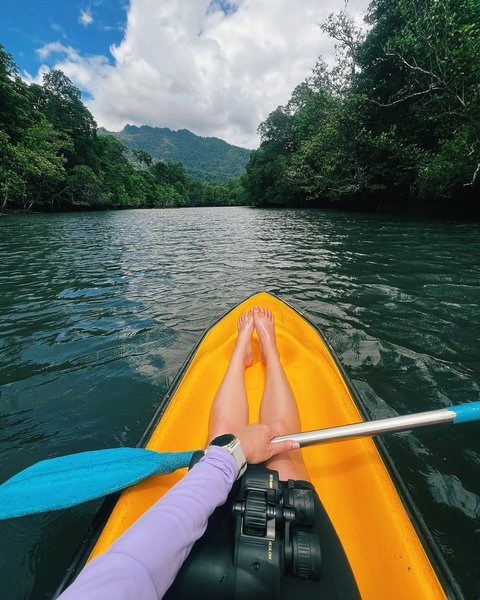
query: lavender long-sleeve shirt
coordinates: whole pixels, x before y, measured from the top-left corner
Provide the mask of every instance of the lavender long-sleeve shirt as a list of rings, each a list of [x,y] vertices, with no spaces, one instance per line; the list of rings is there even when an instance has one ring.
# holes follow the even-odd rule
[[[160,600],[170,586],[196,540],[200,538],[205,531],[209,517],[216,507],[225,502],[238,473],[238,466],[232,455],[222,448],[213,446],[191,471],[163,497],[158,501],[112,544],[108,551],[91,561],[83,570],[72,585],[60,596],[58,600]]]

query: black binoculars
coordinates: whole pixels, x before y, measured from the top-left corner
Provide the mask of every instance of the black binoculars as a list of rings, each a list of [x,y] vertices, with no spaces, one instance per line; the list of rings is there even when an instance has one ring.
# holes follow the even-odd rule
[[[236,570],[236,590],[242,590],[241,596],[249,597],[261,587],[264,591],[264,598],[278,598],[281,575],[287,575],[307,579],[320,579],[322,561],[319,534],[313,530],[315,522],[315,492],[307,486],[299,488],[298,483],[291,480],[287,482],[279,482],[277,471],[271,471],[261,467],[250,467],[242,479],[239,492],[233,508],[235,528],[234,563]]]

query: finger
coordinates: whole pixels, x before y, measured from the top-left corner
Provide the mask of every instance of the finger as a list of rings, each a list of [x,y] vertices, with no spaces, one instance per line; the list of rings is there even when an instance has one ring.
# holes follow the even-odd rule
[[[283,442],[273,443],[270,444],[270,448],[271,456],[275,456],[281,453],[290,451],[295,450],[300,448],[300,444],[297,442],[288,440]]]

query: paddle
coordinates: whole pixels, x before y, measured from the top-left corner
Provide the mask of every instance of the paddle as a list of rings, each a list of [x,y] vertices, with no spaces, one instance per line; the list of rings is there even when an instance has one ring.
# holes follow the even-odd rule
[[[93,499],[102,497],[139,482],[153,475],[173,472],[177,469],[188,465],[194,452],[162,453],[140,448],[129,448],[125,447],[78,453],[41,461],[15,475],[0,486],[0,519],[4,519],[71,507]]]
[[[69,455],[42,461],[22,471],[0,485],[0,519],[4,519],[70,507],[114,492],[139,482],[153,475],[172,472],[189,464],[193,452],[164,453],[138,448],[116,448]],[[302,447],[311,444],[389,432],[410,430],[417,427],[450,422],[456,424],[480,419],[480,401],[438,410],[374,421],[366,422],[274,438],[273,443],[288,439],[297,440]]]
[[[370,421],[295,434],[279,436],[271,441],[275,443],[287,440],[297,441],[301,447],[331,441],[339,441],[357,437],[378,435],[384,433],[405,431],[424,426],[446,423],[458,424],[470,421],[480,420],[480,401],[447,408],[372,421]]]

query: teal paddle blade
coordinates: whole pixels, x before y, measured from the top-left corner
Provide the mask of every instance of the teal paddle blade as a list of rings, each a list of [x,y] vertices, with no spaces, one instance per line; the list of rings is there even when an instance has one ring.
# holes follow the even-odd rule
[[[189,464],[194,451],[171,453],[161,453],[140,448],[117,448],[103,450],[84,452],[42,461],[22,471],[0,485],[0,520],[70,507],[123,489],[156,474],[170,473]]]

